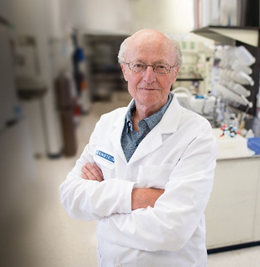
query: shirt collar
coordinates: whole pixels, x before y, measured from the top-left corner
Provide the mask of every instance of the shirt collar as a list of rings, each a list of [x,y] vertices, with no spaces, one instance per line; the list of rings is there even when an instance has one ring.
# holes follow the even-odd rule
[[[172,100],[173,96],[171,93],[169,93],[167,102],[166,103],[162,108],[152,115],[142,120],[146,122],[150,130],[151,130],[159,123],[168,107]],[[126,114],[126,118],[127,132],[133,131],[132,119],[132,115],[136,108],[135,101],[134,99],[128,109],[127,113]]]
[[[134,111],[136,108],[135,104],[135,100],[133,100],[127,111],[126,116],[127,132],[130,133],[128,132],[133,131],[132,119],[132,115]]]

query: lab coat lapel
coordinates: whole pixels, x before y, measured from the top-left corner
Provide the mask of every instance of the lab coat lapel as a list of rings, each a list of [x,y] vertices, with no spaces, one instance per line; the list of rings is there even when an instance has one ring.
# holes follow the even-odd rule
[[[129,163],[133,163],[151,153],[163,145],[163,140],[162,136],[165,134],[171,134],[175,132],[177,130],[181,115],[182,109],[177,100],[174,96],[173,99],[171,103],[165,113],[162,119],[142,141],[139,145],[135,152],[132,156],[129,162]]]
[[[117,154],[125,161],[126,161],[124,153],[122,149],[121,142],[121,137],[124,125],[125,118],[125,114],[123,114],[115,123],[114,125],[115,127],[113,131],[112,131],[110,135],[110,139],[115,149]]]
[[[171,103],[165,113],[160,123],[161,131],[162,134],[170,134],[176,131],[178,128],[181,117],[182,112],[183,108],[180,105],[176,97],[174,95]]]
[[[112,132],[110,134],[110,139],[115,149],[117,154],[126,162],[126,160],[121,144],[121,137],[125,121],[125,119],[126,113],[130,106],[133,100],[129,103],[129,104],[125,112],[122,113],[120,117],[116,120],[113,126],[114,126],[114,128]]]
[[[151,153],[161,146],[163,144],[162,140],[161,131],[159,125],[156,125],[151,132],[147,134],[147,135],[141,142],[135,151],[130,160],[129,163],[133,163],[137,161],[142,158]]]

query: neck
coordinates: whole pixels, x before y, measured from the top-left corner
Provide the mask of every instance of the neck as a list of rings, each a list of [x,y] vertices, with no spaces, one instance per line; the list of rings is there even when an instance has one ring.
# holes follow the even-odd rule
[[[165,103],[167,102],[167,98],[164,104],[159,106],[157,105],[156,104],[151,106],[147,107],[147,105],[143,105],[139,103],[136,102],[136,106],[135,115],[139,120],[139,121],[148,117],[152,115],[162,108]]]
[[[139,132],[139,128],[138,125],[139,121],[148,117],[152,115],[158,111],[161,107],[156,109],[154,108],[147,108],[146,106],[140,105],[136,105],[136,109],[134,111],[132,115],[132,119],[133,127],[135,131]]]

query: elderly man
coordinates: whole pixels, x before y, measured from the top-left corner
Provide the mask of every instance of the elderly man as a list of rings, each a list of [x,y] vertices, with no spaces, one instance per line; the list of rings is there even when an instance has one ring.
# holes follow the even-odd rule
[[[207,265],[207,255],[205,243],[205,223],[204,212],[212,189],[216,156],[216,144],[209,122],[200,116],[180,106],[175,96],[170,92],[171,86],[175,81],[181,64],[181,52],[178,44],[160,32],[150,29],[146,29],[137,32],[122,43],[118,57],[124,77],[128,84],[128,91],[133,98],[128,107],[120,108],[102,116],[96,126],[88,144],[74,167],[60,187],[61,200],[64,207],[73,218],[84,220],[97,220],[98,256],[100,266],[105,267],[115,266],[148,267],[156,266],[195,267],[202,267]]]

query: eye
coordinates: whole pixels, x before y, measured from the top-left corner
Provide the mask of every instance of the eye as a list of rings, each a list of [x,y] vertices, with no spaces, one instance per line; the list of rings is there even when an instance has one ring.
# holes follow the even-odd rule
[[[131,69],[136,72],[143,72],[145,69],[145,65],[141,63],[132,63],[130,66]]]
[[[155,68],[154,70],[159,73],[167,73],[168,71],[168,69],[166,65],[162,64],[157,64],[156,63]]]
[[[145,65],[138,63],[136,63],[132,66],[137,69],[142,69],[144,66]]]
[[[156,65],[156,69],[161,70],[166,70],[166,66],[164,65]]]

